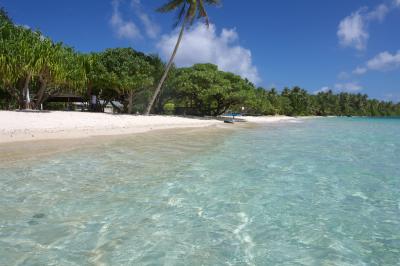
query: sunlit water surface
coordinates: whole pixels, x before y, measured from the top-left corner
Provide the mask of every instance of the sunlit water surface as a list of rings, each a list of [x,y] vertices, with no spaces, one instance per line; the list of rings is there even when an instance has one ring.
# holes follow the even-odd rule
[[[355,118],[302,119],[299,123],[286,123],[240,128],[234,131],[186,132],[175,133],[165,132],[132,136],[35,160],[2,165],[0,176],[0,265],[400,265],[400,120]]]

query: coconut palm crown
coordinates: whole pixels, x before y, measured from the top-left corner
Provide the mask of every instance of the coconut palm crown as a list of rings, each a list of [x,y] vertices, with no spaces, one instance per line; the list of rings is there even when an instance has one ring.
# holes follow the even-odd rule
[[[161,7],[157,9],[158,12],[165,13],[173,11],[178,10],[177,20],[174,26],[178,25],[185,19],[192,25],[196,18],[201,18],[205,20],[206,25],[209,25],[209,20],[208,15],[205,8],[205,5],[219,5],[220,0],[171,0]]]

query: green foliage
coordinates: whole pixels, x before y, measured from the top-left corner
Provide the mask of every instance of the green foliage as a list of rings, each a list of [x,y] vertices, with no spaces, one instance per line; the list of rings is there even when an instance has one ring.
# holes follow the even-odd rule
[[[8,23],[12,24],[12,21],[5,9],[2,6],[0,9],[0,25],[4,25],[2,24]]]
[[[197,64],[192,67],[179,69],[176,74],[173,85],[174,86],[177,100],[186,105],[184,106],[194,111],[194,114],[203,115],[219,115],[227,111],[229,108],[237,106],[245,101],[252,93],[253,86],[238,76],[231,73],[220,71],[218,70],[217,66],[210,64]]]
[[[104,68],[109,81],[107,85],[112,86],[112,88],[117,94],[121,96],[125,104],[125,111],[129,113],[133,113],[133,96],[139,92],[149,88],[155,82],[153,77],[155,70],[150,61],[154,60],[154,57],[149,57],[142,53],[137,52],[130,48],[115,48],[113,49],[108,49],[99,55],[99,59],[100,63]]]
[[[104,52],[100,54],[99,58],[101,63],[105,68],[116,89],[123,93],[126,93],[150,86],[153,82],[152,74],[154,70],[152,65],[147,61],[147,57],[143,54],[137,52],[130,48],[116,48],[112,49],[108,49]]]
[[[80,90],[84,87],[85,81],[85,77],[79,55],[71,48],[67,47],[60,43],[55,43],[50,40],[37,31],[33,31],[20,26],[16,26],[10,23],[5,23],[0,26],[0,81],[1,85],[13,98],[18,100],[20,108],[37,107],[41,104],[46,97],[63,89],[68,89]],[[27,102],[28,95],[32,96],[31,98],[32,102]]]
[[[175,110],[175,104],[171,102],[167,102],[169,103],[164,104],[163,109],[166,115],[167,114],[173,114]]]
[[[305,90],[298,87],[295,87],[291,90],[285,88],[282,93],[282,96],[288,99],[288,100],[285,104],[286,114],[291,115],[297,116],[302,115],[307,115],[311,113],[310,106],[310,98],[306,91]]]
[[[153,56],[148,56],[128,48],[109,49],[101,53],[95,53],[83,55],[60,43],[55,43],[38,32],[8,23],[0,24],[0,90],[5,91],[1,95],[2,99],[10,98],[18,104],[19,108],[37,108],[50,96],[57,93],[69,93],[83,95],[88,99],[90,95],[97,95],[109,101],[118,99],[129,103],[129,109],[132,110],[134,93],[152,86],[156,74],[152,62],[157,62],[159,71],[161,59]],[[3,108],[15,108],[15,105],[2,104]],[[129,94],[129,101],[125,100]],[[6,16],[4,11],[2,17]]]
[[[103,106],[110,102],[118,101],[124,105],[123,112],[143,112],[151,96],[156,90],[155,82],[162,78],[166,64],[156,55],[147,55],[129,48],[115,48],[96,53],[82,54],[61,43],[55,43],[38,32],[14,25],[4,10],[0,8],[0,109],[10,109],[31,107],[38,108],[43,102],[49,108],[61,108],[65,105],[46,103],[46,99],[56,93],[66,93],[81,96],[89,100],[89,96],[96,95]],[[364,94],[352,94],[344,92],[338,94],[328,91],[312,95],[300,87],[286,88],[280,93],[273,89],[256,88],[251,82],[237,75],[219,70],[217,66],[210,64],[197,64],[191,67],[176,68],[172,65],[163,90],[158,97],[155,109],[158,113],[172,113],[184,109],[187,114],[216,116],[228,112],[241,112],[253,115],[282,115],[301,116],[310,115],[327,116],[331,115],[350,116],[400,116],[400,103],[387,102],[370,99]],[[169,1],[162,12],[182,8],[191,15],[190,7],[201,3],[214,4],[219,1],[190,1]],[[30,95],[31,102],[29,107],[27,100]],[[196,12],[203,12],[200,5]],[[201,14],[205,19],[207,14]]]

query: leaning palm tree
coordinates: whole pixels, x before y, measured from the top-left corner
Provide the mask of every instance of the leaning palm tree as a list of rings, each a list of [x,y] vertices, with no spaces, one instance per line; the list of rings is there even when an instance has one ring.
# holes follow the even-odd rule
[[[192,25],[196,18],[200,18],[204,19],[206,25],[209,26],[209,21],[207,13],[204,5],[218,5],[220,2],[220,0],[169,0],[166,4],[156,10],[163,13],[164,13],[176,10],[179,10],[177,20],[174,26],[179,26],[177,25],[182,24],[178,38],[175,47],[163,74],[149,103],[146,110],[145,114],[148,115],[149,114],[160,91],[165,80],[172,65],[184,33],[185,28]]]

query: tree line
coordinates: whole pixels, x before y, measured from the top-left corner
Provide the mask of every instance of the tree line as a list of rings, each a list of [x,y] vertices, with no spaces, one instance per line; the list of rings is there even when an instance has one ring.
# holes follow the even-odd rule
[[[310,94],[300,87],[286,88],[279,92],[275,89],[268,90],[261,87],[257,87],[248,80],[232,73],[222,71],[212,64],[197,64],[191,67],[181,68],[166,64],[156,55],[146,54],[130,48],[114,48],[94,53],[81,53],[62,43],[54,42],[39,32],[14,24],[5,11],[0,9],[0,109],[39,109],[51,96],[63,93],[78,95],[89,102],[92,95],[96,95],[97,104],[88,108],[92,110],[100,110],[109,103],[122,113],[144,113],[156,94],[157,95],[152,113],[170,113],[206,116],[216,116],[228,112],[238,112],[253,115],[289,115],[294,116],[313,115],[326,116],[331,115],[356,116],[400,116],[400,104],[372,99],[364,94],[354,94],[343,92],[335,95],[332,91]],[[159,82],[164,77],[166,67],[171,67],[159,94]]]

